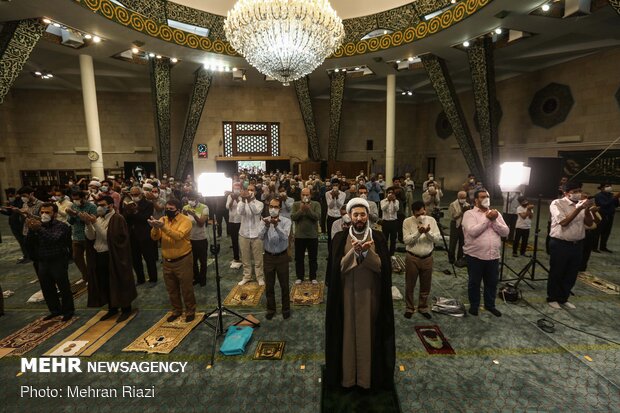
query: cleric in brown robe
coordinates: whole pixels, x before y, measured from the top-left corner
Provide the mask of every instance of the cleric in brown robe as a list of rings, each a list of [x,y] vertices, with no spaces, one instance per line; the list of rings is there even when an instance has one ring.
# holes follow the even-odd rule
[[[96,264],[94,268],[94,274],[89,273],[88,288],[88,307],[100,307],[108,303],[109,312],[100,319],[105,320],[117,314],[120,307],[122,311],[116,322],[125,321],[130,315],[132,310],[131,303],[138,296],[133,276],[131,248],[127,224],[123,216],[115,212],[113,199],[107,195],[97,200],[97,216],[80,212],[80,218],[86,223],[85,234],[87,238],[94,241],[94,248],[96,252]]]
[[[391,263],[386,241],[382,233],[372,230],[369,225],[368,213],[369,209],[368,202],[361,198],[353,198],[347,205],[347,213],[351,216],[352,224],[348,231],[343,231],[334,236],[328,267],[328,293],[326,315],[326,371],[325,378],[327,386],[348,388],[356,386],[366,389],[392,389],[394,384],[395,346],[394,317],[391,290]]]

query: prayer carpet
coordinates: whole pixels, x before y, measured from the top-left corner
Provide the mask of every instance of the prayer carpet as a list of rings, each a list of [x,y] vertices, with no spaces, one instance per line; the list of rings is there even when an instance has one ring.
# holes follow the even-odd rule
[[[96,352],[99,348],[109,340],[125,326],[135,317],[137,310],[134,310],[128,319],[120,323],[115,322],[121,314],[102,321],[100,320],[108,311],[100,311],[85,324],[64,340],[45,353],[46,356],[90,356]]]
[[[21,356],[39,345],[58,332],[74,322],[77,318],[76,316],[65,322],[61,322],[61,315],[50,320],[43,320],[43,318],[38,319],[0,341],[0,349],[13,349],[10,354],[12,356]]]
[[[303,282],[300,284],[293,284],[290,294],[290,299],[293,304],[298,305],[313,305],[322,303],[324,295],[324,283],[314,284],[310,282]]]
[[[455,354],[454,350],[443,335],[439,327],[435,325],[430,326],[415,326],[416,332],[422,343],[429,354]]]
[[[259,305],[262,297],[265,290],[265,286],[261,286],[256,282],[252,281],[241,286],[235,285],[226,298],[223,303],[224,306],[240,306],[255,307]]]
[[[152,327],[140,336],[128,346],[121,351],[130,352],[141,352],[167,354],[177,347],[181,342],[203,319],[205,315],[205,312],[196,313],[193,321],[188,323],[184,321],[183,315],[172,322],[167,322],[166,319],[173,314],[169,312]]]
[[[282,359],[285,347],[285,341],[259,341],[256,348],[253,359],[256,360],[280,360]]]
[[[578,274],[578,280],[598,290],[608,294],[616,295],[620,294],[620,287],[618,285],[602,279],[588,273],[582,272]]]

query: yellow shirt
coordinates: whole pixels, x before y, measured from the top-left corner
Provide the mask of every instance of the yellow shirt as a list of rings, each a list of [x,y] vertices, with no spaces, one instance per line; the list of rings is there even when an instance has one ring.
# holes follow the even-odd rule
[[[154,240],[162,239],[162,256],[166,259],[173,259],[181,257],[190,253],[192,249],[190,239],[190,235],[192,227],[192,222],[186,215],[178,214],[172,222],[165,216],[158,220],[165,223],[161,229],[157,228],[151,228],[151,238]]]

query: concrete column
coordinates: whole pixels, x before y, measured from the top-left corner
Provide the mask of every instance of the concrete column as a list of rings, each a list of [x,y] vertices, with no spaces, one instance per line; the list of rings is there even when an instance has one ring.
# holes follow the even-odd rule
[[[91,55],[79,55],[83,99],[86,125],[89,150],[97,153],[98,159],[91,162],[91,176],[96,176],[103,180],[105,179],[103,162],[102,149],[96,94],[95,78],[94,73],[93,61]]]
[[[394,173],[395,145],[395,108],[396,88],[395,75],[390,73],[387,77],[386,113],[386,151],[385,158],[386,162],[385,179],[387,186],[391,186]]]

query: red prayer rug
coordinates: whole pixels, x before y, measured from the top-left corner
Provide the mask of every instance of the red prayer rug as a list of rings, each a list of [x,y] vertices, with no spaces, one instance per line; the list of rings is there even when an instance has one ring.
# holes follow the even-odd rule
[[[429,354],[455,354],[454,350],[446,339],[437,325],[433,325],[429,326],[415,326],[416,333]]]

